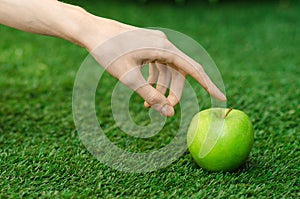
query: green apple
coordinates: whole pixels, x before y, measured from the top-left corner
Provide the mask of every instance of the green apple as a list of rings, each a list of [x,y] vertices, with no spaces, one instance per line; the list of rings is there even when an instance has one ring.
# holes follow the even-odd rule
[[[254,138],[253,126],[248,116],[243,112],[235,109],[215,108],[204,110],[195,115],[188,130],[187,141],[190,153],[199,166],[206,170],[213,171],[231,171],[236,169],[245,161],[249,154],[253,144]]]

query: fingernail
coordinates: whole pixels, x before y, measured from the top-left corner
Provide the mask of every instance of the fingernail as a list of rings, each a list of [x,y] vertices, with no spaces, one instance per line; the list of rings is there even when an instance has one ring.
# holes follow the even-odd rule
[[[172,106],[165,104],[167,105],[165,105],[162,107],[160,112],[165,116],[173,116],[174,114],[174,110]]]
[[[144,104],[145,109],[146,108],[150,108],[152,106],[148,105],[150,104],[145,101]]]
[[[226,101],[227,100],[226,96],[222,93],[221,92],[220,99],[222,101]]]

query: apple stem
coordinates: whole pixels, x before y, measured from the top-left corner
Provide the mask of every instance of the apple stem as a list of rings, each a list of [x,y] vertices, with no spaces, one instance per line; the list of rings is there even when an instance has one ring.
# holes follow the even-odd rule
[[[225,119],[233,109],[234,108],[229,107],[231,108],[228,108],[228,110],[225,115],[224,118]]]

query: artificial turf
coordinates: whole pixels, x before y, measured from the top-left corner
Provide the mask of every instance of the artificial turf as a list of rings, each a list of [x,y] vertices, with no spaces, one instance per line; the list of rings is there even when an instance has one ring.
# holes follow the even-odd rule
[[[211,173],[198,168],[188,151],[167,168],[143,174],[121,172],[107,167],[94,158],[80,141],[73,121],[72,110],[72,90],[77,70],[88,53],[83,49],[60,39],[29,34],[0,25],[1,42],[0,65],[0,198],[36,197],[82,198],[91,197],[113,198],[117,197],[168,198],[300,198],[300,152],[299,148],[300,130],[299,126],[300,120],[300,55],[300,4],[287,1],[260,3],[224,3],[213,5],[190,3],[186,5],[176,5],[164,3],[150,3],[146,4],[117,2],[73,1],[93,13],[143,27],[164,27],[174,29],[190,36],[203,45],[216,62],[224,80],[229,106],[245,111],[250,117],[254,125],[255,133],[255,142],[249,158],[243,166],[235,172]],[[101,125],[106,129],[108,137],[121,148],[139,152],[159,148],[169,143],[177,129],[178,117],[170,118],[162,133],[154,139],[137,141],[116,128],[110,112],[110,96],[115,79],[105,74],[101,89],[97,90],[96,99],[99,103],[97,107],[97,115]],[[131,113],[137,115],[136,122],[143,124],[147,112],[143,107],[141,98],[135,95],[132,99]],[[209,98],[195,81],[189,79],[202,100],[201,109],[209,108],[210,104]]]

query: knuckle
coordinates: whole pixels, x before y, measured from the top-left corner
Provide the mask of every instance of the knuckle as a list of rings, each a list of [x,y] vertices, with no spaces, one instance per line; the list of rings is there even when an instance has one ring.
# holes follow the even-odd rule
[[[167,88],[169,86],[169,82],[164,79],[159,79],[157,83],[157,88],[162,88],[160,87]]]
[[[161,101],[161,97],[159,93],[154,91],[152,93],[151,91],[148,95],[145,100],[151,105],[153,105],[159,103]]]
[[[157,95],[158,94],[149,93],[147,97],[146,96],[146,101],[151,105],[156,104],[157,99],[156,101]]]
[[[152,84],[156,83],[155,78],[153,76],[149,76],[147,80],[148,83]]]
[[[167,35],[162,31],[158,30],[154,30],[154,33],[158,36],[162,38],[167,39]]]
[[[167,49],[171,47],[171,45],[170,41],[169,41],[167,36],[163,31],[157,30],[152,30],[153,41],[157,44],[155,45],[163,49]]]
[[[179,99],[175,96],[173,96],[169,98],[169,100],[172,105],[173,106],[177,105],[179,103]]]

